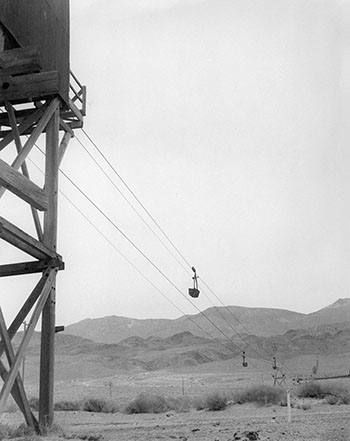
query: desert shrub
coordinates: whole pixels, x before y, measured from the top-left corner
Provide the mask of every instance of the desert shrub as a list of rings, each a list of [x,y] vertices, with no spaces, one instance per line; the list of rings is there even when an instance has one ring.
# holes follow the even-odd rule
[[[22,424],[16,428],[12,428],[8,429],[8,437],[9,439],[16,438],[32,438],[35,434],[35,433],[34,429],[30,427],[25,424]]]
[[[194,399],[194,408],[199,411],[199,410],[203,410],[207,408],[207,405],[205,397],[204,396],[202,397],[198,397]]]
[[[34,430],[26,425],[25,424],[21,424],[21,425],[17,427],[13,427],[1,424],[0,425],[0,441],[5,440],[17,438],[29,439],[33,439],[35,434]]]
[[[90,398],[85,400],[82,404],[81,408],[83,411],[101,413],[114,413],[119,411],[118,407],[115,402],[101,398]]]
[[[350,404],[350,391],[346,388],[340,384],[334,383],[324,383],[308,382],[299,387],[296,394],[300,397],[308,397],[312,398],[325,399],[326,404]]]
[[[307,382],[298,388],[296,393],[298,397],[309,398],[324,398],[325,394],[324,387],[320,383],[314,382]]]
[[[32,398],[29,398],[28,402],[31,409],[35,411],[39,411],[39,398],[35,397],[30,397]]]
[[[161,396],[157,395],[152,395],[140,394],[125,407],[125,412],[129,414],[150,413],[160,413],[165,412],[169,410],[169,406],[165,398]]]
[[[338,400],[336,396],[332,395],[328,395],[326,396],[325,397],[325,403],[328,404],[333,405],[338,404]]]
[[[265,385],[255,385],[243,390],[239,392],[234,393],[234,401],[239,404],[242,404],[246,402],[253,402],[261,405],[274,404],[283,404],[285,401],[285,396],[286,394],[284,390],[279,388],[275,388],[271,386]]]
[[[206,407],[211,411],[217,411],[225,409],[227,405],[227,399],[224,393],[218,392],[214,392],[210,394],[205,398]]]
[[[82,404],[81,401],[59,401],[54,404],[54,410],[57,411],[77,411],[81,409],[82,408]]]
[[[1,424],[0,425],[0,441],[5,440],[3,439],[8,439],[8,429],[5,425]]]
[[[191,408],[192,404],[192,400],[189,397],[183,396],[179,397],[170,397],[166,399],[167,405],[169,409],[170,410],[174,410],[178,412],[188,412]]]
[[[291,407],[296,407],[298,409],[305,410],[309,410],[311,409],[311,405],[307,403],[301,403],[303,404],[298,404],[294,406]]]

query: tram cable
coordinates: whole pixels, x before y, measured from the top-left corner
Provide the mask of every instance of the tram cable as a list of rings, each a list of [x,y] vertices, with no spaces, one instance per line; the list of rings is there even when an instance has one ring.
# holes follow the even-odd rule
[[[216,338],[205,329],[201,326],[172,301],[169,297],[146,276],[125,254],[121,252],[109,238],[99,229],[79,207],[66,195],[63,191],[59,190],[60,194],[74,207],[77,211],[103,238],[126,262],[130,264],[137,273],[145,280],[160,294],[180,312],[184,316],[188,319],[204,333],[208,335],[212,341]],[[219,344],[225,348],[229,350],[236,356],[238,354],[231,349],[231,348],[224,344],[219,340]],[[29,158],[27,159],[42,173],[43,173],[41,169],[35,164],[36,163]],[[241,348],[236,345],[230,340],[229,343],[237,347],[238,351],[241,351]],[[66,174],[60,170],[61,173],[67,178]],[[69,176],[68,179],[71,183]],[[226,335],[226,339],[230,339],[227,337]]]
[[[83,129],[82,131],[100,155],[123,184],[146,213],[174,249],[189,268],[193,268],[183,254],[166,233],[164,230],[137,196],[120,174],[85,130]],[[109,176],[95,158],[91,154],[80,139],[76,137],[77,140],[89,156],[111,183],[116,190],[121,194],[123,198],[141,219],[167,250],[171,255],[182,267],[188,273],[187,269],[179,260],[159,236],[116,185],[114,181]],[[222,318],[230,327],[237,336],[260,357],[262,357],[245,339],[232,325],[226,318],[215,304],[211,300],[208,296],[204,294],[215,309]],[[252,336],[250,332],[205,282],[201,277],[202,284],[215,296],[215,297],[227,311],[245,330],[248,334]],[[264,352],[270,357],[266,350],[263,348]],[[265,359],[262,359],[266,362],[271,363]]]
[[[172,285],[174,289],[178,291],[191,305],[195,307],[199,314],[203,316],[229,343],[237,348],[241,353],[242,349],[232,341],[219,327],[184,294],[181,290],[160,268],[142,251],[140,247],[135,244],[124,231],[120,229],[114,221],[92,200],[62,169],[59,169],[60,173],[69,181],[90,204],[115,228],[134,249],[136,249],[151,266],[168,281],[168,283]],[[45,155],[45,153],[36,145],[40,152]]]

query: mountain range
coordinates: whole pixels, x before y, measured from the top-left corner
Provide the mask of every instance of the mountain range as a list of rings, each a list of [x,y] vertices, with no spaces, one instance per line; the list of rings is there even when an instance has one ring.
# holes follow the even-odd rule
[[[304,314],[281,309],[263,308],[253,308],[233,306],[209,308],[200,314],[184,316],[174,320],[166,319],[148,319],[144,320],[115,316],[116,315],[93,319],[86,319],[66,327],[66,333],[92,340],[96,342],[112,344],[117,343],[130,337],[136,336],[144,338],[153,337],[159,337],[164,338],[187,331],[195,335],[207,338],[225,338],[225,335],[231,338],[237,335],[252,335],[266,337],[283,334],[292,329],[314,329],[322,325],[333,325],[343,323],[350,323],[350,298],[343,298],[320,310],[309,314]]]
[[[56,334],[56,380],[109,377],[119,372],[131,372],[154,371],[162,369],[180,369],[191,370],[195,366],[211,366],[216,373],[219,365],[228,364],[242,370],[242,353],[244,349],[249,363],[267,363],[271,368],[273,355],[280,361],[287,360],[292,361],[297,369],[307,360],[307,370],[317,357],[322,357],[324,366],[329,362],[333,371],[337,365],[342,374],[347,367],[350,354],[350,299],[340,299],[331,305],[311,314],[303,314],[277,309],[231,307],[225,308],[210,308],[203,313],[223,331],[222,335],[210,322],[206,323],[203,315],[185,316],[175,320],[158,319],[139,320],[113,316],[99,319],[87,319],[67,327],[64,333]],[[35,333],[28,348],[26,356],[26,369],[30,377],[38,377],[40,343],[40,333]],[[13,344],[18,347],[21,337],[21,333],[17,333]],[[197,322],[206,332],[197,327]]]

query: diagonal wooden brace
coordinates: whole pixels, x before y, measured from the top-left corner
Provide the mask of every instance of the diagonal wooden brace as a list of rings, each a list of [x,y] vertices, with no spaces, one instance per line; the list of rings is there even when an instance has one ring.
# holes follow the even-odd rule
[[[25,354],[27,347],[34,332],[35,327],[37,323],[50,293],[56,272],[56,270],[52,269],[45,283],[30,320],[26,331],[17,352],[14,360],[10,368],[9,373],[1,390],[0,395],[0,413],[2,413],[7,400],[15,381]]]
[[[30,408],[25,392],[22,380],[18,372],[11,392],[14,398],[19,406],[21,410],[24,415],[27,425],[35,429],[35,419]],[[6,326],[4,317],[0,306],[0,333],[5,346],[5,351],[7,356],[8,362],[10,366],[14,363],[15,355]],[[4,381],[6,382],[8,375],[6,373],[6,377]],[[1,371],[4,373],[2,368]],[[3,366],[0,367],[3,368]]]
[[[14,135],[14,139],[18,155],[22,150],[22,145],[16,119],[14,109],[10,102],[5,102],[5,104],[12,130]],[[32,214],[39,241],[42,241],[43,235],[40,221],[39,217],[38,212],[32,205],[31,208]],[[30,179],[28,168],[26,162],[23,163],[21,167],[23,175],[27,178]]]

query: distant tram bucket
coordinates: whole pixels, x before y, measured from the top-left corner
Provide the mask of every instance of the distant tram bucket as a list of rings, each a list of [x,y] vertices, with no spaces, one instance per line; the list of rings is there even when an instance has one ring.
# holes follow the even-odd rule
[[[189,295],[193,298],[198,298],[200,293],[200,292],[198,288],[198,276],[196,275],[196,271],[194,267],[192,267],[192,271],[194,272],[194,276],[192,278],[194,282],[194,286],[193,288],[189,288]]]

